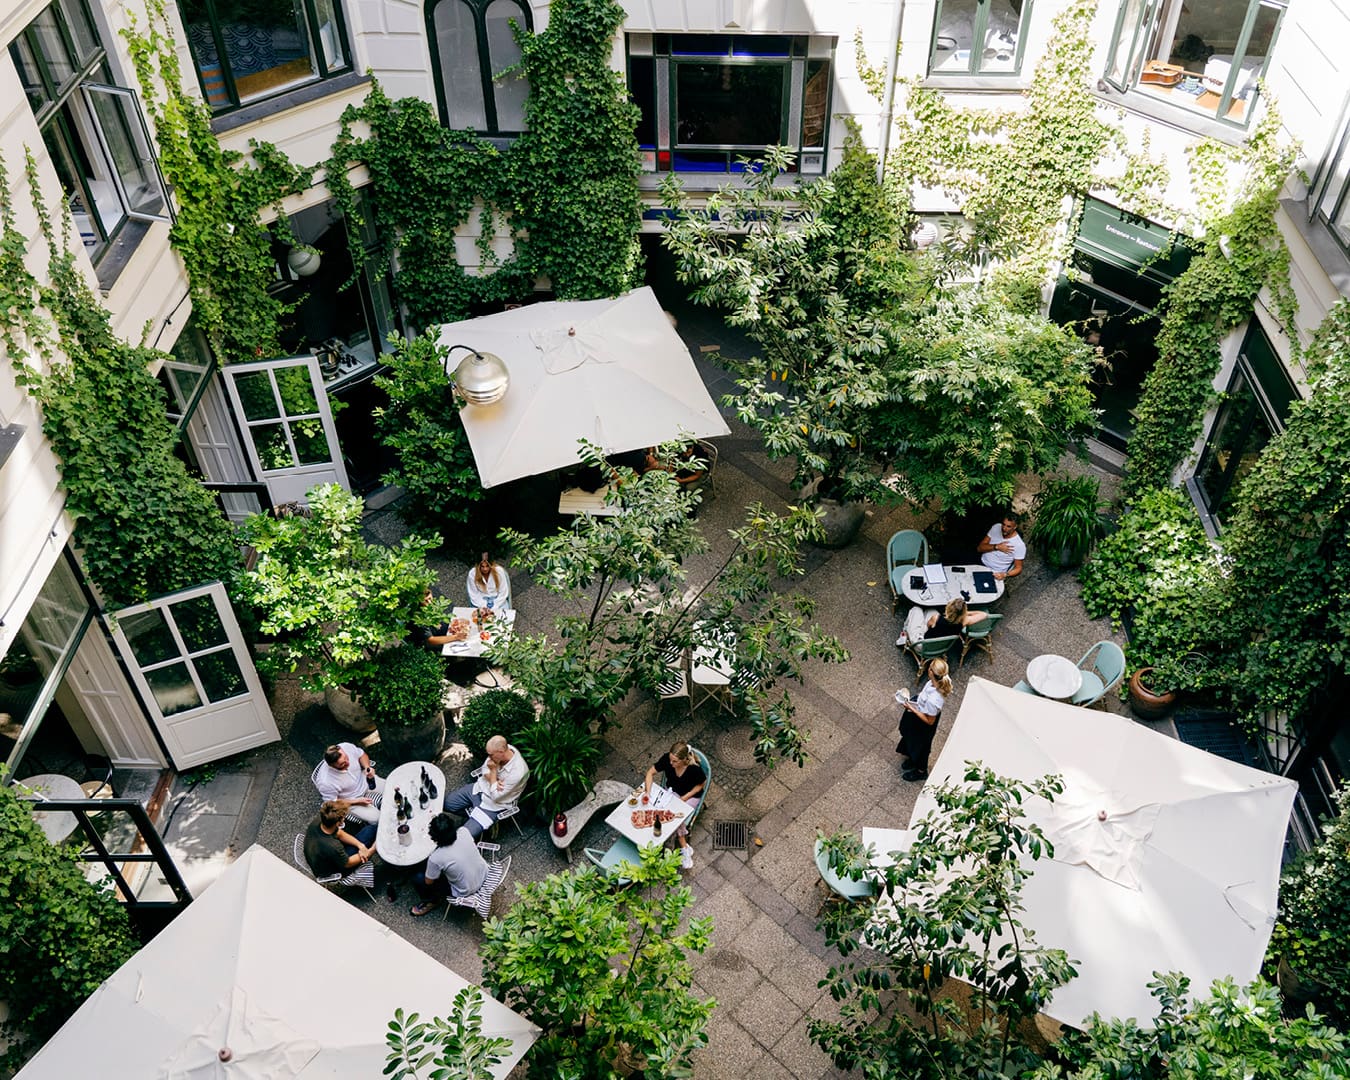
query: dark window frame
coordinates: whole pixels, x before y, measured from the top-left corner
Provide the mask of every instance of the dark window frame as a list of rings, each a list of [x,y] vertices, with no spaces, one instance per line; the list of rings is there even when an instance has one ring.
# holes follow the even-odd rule
[[[429,0],[425,7],[424,15],[439,112],[442,124],[449,128],[449,103],[442,75],[440,48],[435,23],[436,9],[444,4],[461,4],[467,7],[472,15],[479,63],[479,71],[483,100],[485,127],[476,130],[479,134],[491,137],[512,138],[524,133],[524,126],[519,130],[500,128],[497,112],[496,86],[487,31],[486,12],[495,0]],[[528,31],[533,31],[532,13],[526,0],[507,0],[515,5],[520,14],[520,25]]]
[[[12,41],[8,47],[54,168],[69,176],[84,207],[94,241],[81,240],[95,267],[115,248],[115,242],[131,222],[172,221],[172,212],[153,143],[136,90],[115,84],[98,28],[86,0],[53,0]],[[127,146],[141,145],[149,155],[139,161],[155,189],[150,200],[159,212],[134,206],[116,152],[109,139],[105,115],[94,104],[94,91],[125,104],[115,115]],[[103,166],[122,212],[114,227],[106,227],[88,173],[82,162],[92,163],[97,159]],[[44,41],[39,25],[50,14],[57,41]],[[57,61],[70,69],[64,78],[57,77]],[[70,20],[79,19],[82,32],[78,35]],[[51,53],[50,45],[59,45],[62,55]],[[75,214],[67,200],[67,213]]]
[[[778,144],[795,148],[798,157],[791,171],[823,175],[830,137],[830,100],[836,61],[836,41],[831,41],[828,56],[812,55],[812,35],[662,34],[626,36],[626,74],[631,95],[641,80],[642,98],[651,101],[656,114],[640,121],[655,134],[652,143],[639,141],[639,148],[648,159],[645,171],[717,175],[738,174],[748,170],[738,159],[756,159],[771,143],[698,143],[680,139],[679,76],[681,67],[714,64],[736,67],[782,70]],[[828,88],[818,144],[802,145],[808,110],[807,89],[815,75],[823,73]],[[650,38],[651,48],[634,50],[634,38]],[[645,71],[640,77],[635,72],[635,63]],[[804,156],[812,155],[812,162],[804,164]]]
[[[1257,424],[1263,424],[1270,432],[1267,443],[1285,429],[1289,408],[1300,399],[1297,389],[1258,322],[1253,318],[1241,348],[1222,403],[1216,415],[1192,477],[1194,490],[1211,522],[1219,529],[1240,476],[1238,470]],[[1235,439],[1227,440],[1229,460],[1220,467],[1212,491],[1205,478],[1217,454],[1216,437],[1225,435],[1229,424],[1235,424]],[[1282,411],[1278,402],[1272,400],[1267,378],[1278,373],[1288,380],[1289,398]],[[1244,390],[1250,393],[1250,400],[1240,405],[1236,395]],[[1264,362],[1253,355],[1259,350],[1266,354]]]
[[[1027,33],[1032,15],[1033,0],[1025,0],[1018,15],[1019,20],[1012,67],[1008,69],[984,68],[977,63],[983,59],[984,49],[976,50],[973,42],[987,39],[991,0],[977,0],[975,20],[972,26],[972,41],[968,66],[965,70],[950,68],[937,69],[938,47],[941,37],[943,0],[937,0],[934,9],[933,22],[928,59],[928,78],[933,79],[951,78],[964,80],[974,78],[1016,79],[1021,77]]]
[[[202,98],[214,116],[222,116],[353,71],[353,62],[342,0],[327,0],[332,10],[335,27],[334,40],[341,53],[340,62],[330,68],[322,46],[322,29],[314,0],[293,0],[304,15],[309,57],[317,71],[311,78],[283,85],[272,91],[249,96],[247,100],[241,99],[222,27],[226,25],[217,14],[216,0],[201,0],[215,51],[225,98],[223,103],[213,103],[212,98],[217,91],[207,85],[203,62],[190,33],[187,42]],[[179,13],[185,29],[190,25],[188,15],[179,0]]]
[[[1229,131],[1247,130],[1260,100],[1259,80],[1265,77],[1277,46],[1288,0],[1246,0],[1247,10],[1233,48],[1232,60],[1213,109],[1187,104],[1187,97],[1160,93],[1143,82],[1144,67],[1149,61],[1161,58],[1146,56],[1148,44],[1155,39],[1174,8],[1181,6],[1183,0],[1120,0],[1108,46],[1103,82],[1126,96],[1166,103],[1176,114],[1219,124]],[[1277,12],[1269,43],[1259,69],[1239,93],[1238,85],[1248,53],[1257,19],[1263,7]],[[1244,105],[1240,117],[1229,116],[1236,102]],[[1127,18],[1132,3],[1139,5],[1133,23]],[[1123,62],[1119,62],[1123,38],[1126,46]]]

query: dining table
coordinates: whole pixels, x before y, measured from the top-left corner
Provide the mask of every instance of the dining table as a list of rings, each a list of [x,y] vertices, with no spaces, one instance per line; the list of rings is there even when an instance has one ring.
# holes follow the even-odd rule
[[[698,700],[691,700],[691,711],[710,699],[714,699],[719,707],[734,715],[734,706],[731,695],[731,688],[735,670],[727,654],[735,650],[736,636],[730,631],[722,631],[706,644],[701,644],[694,648],[691,657],[690,679],[694,687],[700,689],[701,695]]]
[[[632,842],[641,850],[666,843],[676,832],[684,817],[693,813],[695,808],[683,800],[671,790],[655,782],[651,786],[649,802],[645,804],[641,803],[642,784],[637,785],[630,796],[619,803],[605,820],[607,825]],[[641,827],[634,824],[632,818],[634,812],[643,810],[668,810],[676,815],[675,819],[663,822],[660,835],[655,835],[652,826]]]
[[[441,811],[446,793],[446,781],[443,771],[432,762],[412,761],[397,766],[386,776],[375,845],[377,851],[386,864],[402,867],[414,866],[427,858],[437,846],[429,835],[428,826],[432,818]],[[401,843],[399,839],[395,793],[396,789],[410,801],[412,816],[409,822],[408,843]],[[420,805],[419,798],[423,769],[436,790],[424,807]]]
[[[1081,687],[1082,681],[1080,668],[1070,659],[1056,654],[1042,654],[1032,659],[1027,666],[1026,681],[1037,694],[1055,700],[1070,699]]]
[[[494,641],[509,639],[513,632],[516,613],[514,609],[494,613],[492,619],[481,626],[473,622],[475,608],[465,607],[453,607],[451,617],[469,622],[470,627],[467,638],[462,641],[445,643],[440,651],[443,656],[453,658],[481,658]]]
[[[1005,581],[993,577],[992,572],[982,565],[976,564],[942,565],[941,570],[944,581],[929,580],[935,575],[926,574],[923,566],[915,566],[902,573],[901,588],[903,596],[913,604],[941,609],[952,599],[964,595],[969,605],[979,606],[996,602],[1005,592]]]

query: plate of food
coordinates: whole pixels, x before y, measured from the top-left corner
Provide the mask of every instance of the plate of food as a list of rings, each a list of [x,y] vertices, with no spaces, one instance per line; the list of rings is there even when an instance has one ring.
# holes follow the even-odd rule
[[[664,824],[683,816],[683,814],[663,809],[648,809],[646,810],[635,810],[631,812],[631,819],[634,828],[649,828],[658,820]]]
[[[447,631],[447,635],[452,642],[461,642],[467,640],[469,632],[469,624],[467,620],[459,618],[454,618],[449,624]]]

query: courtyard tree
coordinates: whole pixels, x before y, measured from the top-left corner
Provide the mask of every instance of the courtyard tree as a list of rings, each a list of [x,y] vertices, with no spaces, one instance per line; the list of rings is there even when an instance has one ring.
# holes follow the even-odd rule
[[[655,468],[640,475],[620,467],[610,494],[615,514],[579,517],[571,528],[540,540],[507,528],[500,536],[513,550],[513,563],[529,571],[539,585],[567,599],[574,610],[554,619],[555,635],[513,636],[496,655],[519,689],[542,703],[546,712],[581,725],[606,724],[609,712],[634,686],[652,690],[666,677],[671,655],[702,646],[735,673],[730,690],[750,720],[757,758],[768,763],[779,757],[802,763],[807,735],[797,727],[788,683],[799,680],[806,661],[841,662],[849,655],[840,641],[810,622],[815,603],[791,591],[792,580],[802,574],[798,546],[820,528],[813,513],[798,506],[779,516],[757,504],[747,508],[744,524],[733,530],[729,554],[693,578],[684,564],[708,552],[708,545],[692,514],[700,495],[683,490],[671,472]],[[609,469],[597,447],[583,450],[588,464]]]
[[[791,153],[772,148],[747,185],[722,189],[700,210],[687,207],[673,179],[664,192],[681,211],[665,237],[694,301],[718,308],[760,347],[757,357],[727,360],[742,390],[729,398],[741,420],[758,429],[771,456],[795,459],[794,486],[814,483],[816,495],[925,503],[938,498],[947,513],[1009,500],[1020,473],[1051,468],[1072,439],[1088,430],[1094,418],[1088,384],[1096,357],[1091,348],[1038,313],[1039,291],[1023,279],[1004,277],[978,282],[951,280],[951,261],[945,251],[921,254],[906,250],[910,219],[891,186],[876,183],[875,161],[852,132],[841,165],[824,180],[794,186],[781,184]]]
[[[666,205],[680,208],[662,240],[677,258],[677,275],[696,302],[722,311],[728,324],[744,330],[760,349],[756,357],[726,360],[742,390],[729,398],[741,419],[759,430],[771,457],[796,459],[795,487],[815,483],[819,496],[852,496],[869,477],[872,410],[890,394],[886,369],[896,342],[913,261],[903,249],[908,232],[907,209],[875,181],[876,164],[855,129],[848,132],[842,164],[825,180],[791,186],[781,183],[794,158],[790,150],[771,146],[742,184],[723,187],[700,209],[692,208],[673,177],[662,187]]]
[[[606,1080],[633,1075],[655,1078],[691,1076],[690,1054],[707,1042],[704,1028],[716,1002],[694,995],[689,954],[704,952],[710,941],[712,921],[707,918],[685,920],[694,899],[691,889],[680,884],[679,857],[673,852],[652,848],[643,852],[641,865],[625,871],[632,883],[616,890],[609,879],[591,869],[561,872],[520,887],[507,915],[486,924],[483,950],[483,984],[490,992],[543,1029],[530,1055],[528,1076],[556,1080]]]
[[[937,807],[914,827],[912,844],[879,871],[877,903],[836,904],[821,922],[828,943],[839,951],[843,961],[832,967],[823,983],[839,1006],[837,1018],[810,1020],[809,1035],[843,1069],[861,1068],[869,1076],[903,1076],[912,1080],[1017,1076],[1037,1066],[1039,1058],[1017,1033],[1019,1025],[1035,1016],[1053,992],[1076,974],[1064,951],[1041,947],[1022,920],[1021,892],[1035,861],[1054,852],[1037,826],[1026,821],[1021,805],[1032,797],[1052,799],[1063,790],[1057,776],[1028,782],[1002,777],[976,763],[967,763],[963,782],[943,784],[933,791]],[[869,868],[839,847],[835,870],[857,878]]]
[[[1282,1015],[1280,995],[1276,988],[1260,980],[1241,988],[1230,979],[1216,980],[1206,998],[1192,998],[1186,977],[1173,974],[1159,977],[1149,984],[1161,1007],[1150,1028],[1141,1027],[1134,1019],[1108,1019],[1094,1014],[1079,1032],[1071,1032],[1052,1049],[1050,1059],[1028,1075],[1027,1080],[1211,1080],[1219,1076],[1246,1080],[1343,1080],[1350,1077],[1350,1043],[1313,1011],[1287,1019]]]

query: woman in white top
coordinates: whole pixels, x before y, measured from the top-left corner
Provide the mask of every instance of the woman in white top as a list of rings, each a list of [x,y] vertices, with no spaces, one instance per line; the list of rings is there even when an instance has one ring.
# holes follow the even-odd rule
[[[493,562],[488,552],[482,552],[479,561],[468,573],[466,585],[471,606],[477,609],[488,608],[496,612],[503,612],[511,609],[511,590],[509,578],[505,569],[499,564]]]
[[[929,664],[929,679],[915,699],[902,701],[903,714],[900,723],[900,739],[895,751],[905,756],[902,760],[904,781],[914,781],[926,779],[928,775],[928,760],[940,713],[952,688],[947,661],[937,658]]]

